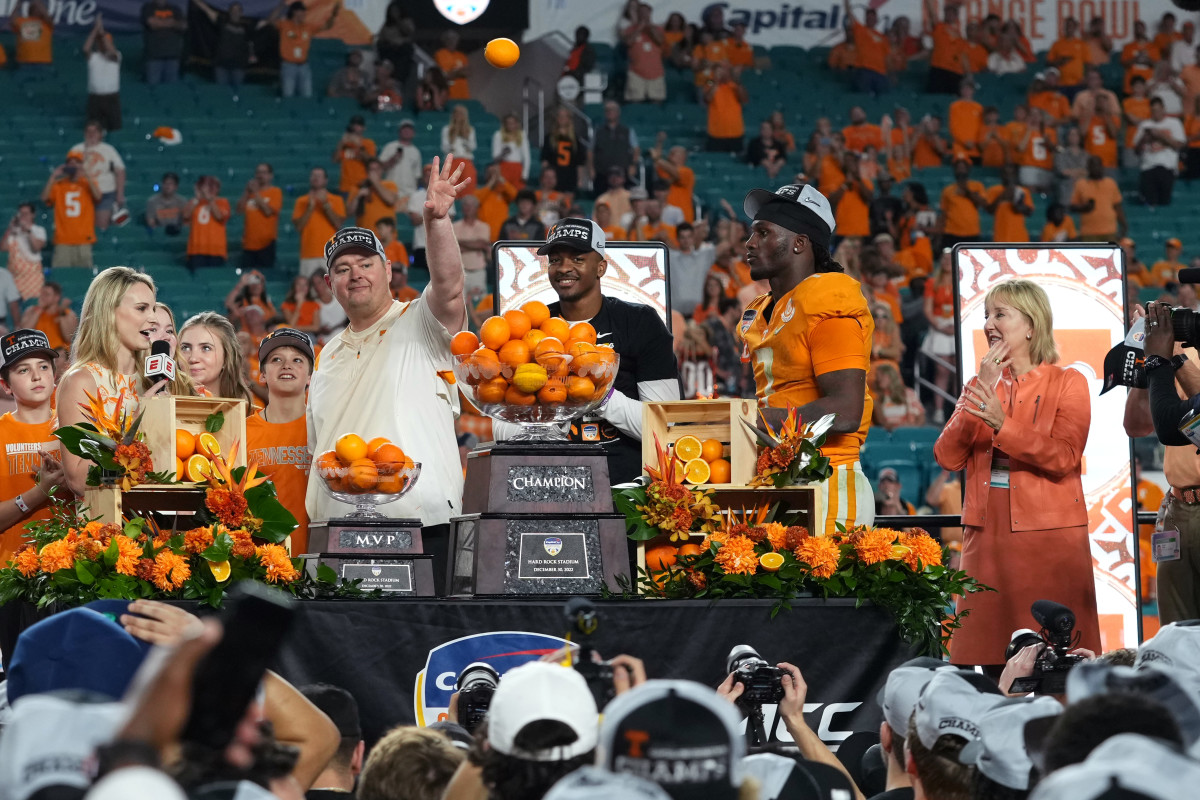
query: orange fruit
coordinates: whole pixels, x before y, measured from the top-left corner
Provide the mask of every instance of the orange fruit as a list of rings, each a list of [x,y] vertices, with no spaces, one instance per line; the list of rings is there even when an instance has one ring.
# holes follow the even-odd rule
[[[570,326],[568,339],[575,341],[584,341],[594,345],[597,340],[597,333],[593,325],[587,322],[577,322]]]
[[[539,358],[547,354],[561,354],[565,352],[563,343],[556,338],[552,337],[544,336],[537,344],[533,351],[535,358]]]
[[[366,458],[359,458],[351,462],[347,479],[352,490],[371,491],[375,488],[379,480],[379,472],[374,462]]]
[[[176,457],[181,460],[185,460],[195,453],[196,437],[190,432],[183,429],[176,429]]]
[[[404,452],[398,445],[388,442],[369,452],[368,458],[376,464],[377,468],[381,474],[389,474],[399,469],[404,462],[406,457]]]
[[[689,434],[681,437],[675,444],[674,449],[679,458],[686,462],[700,458],[702,451],[702,444],[698,438]]]
[[[708,482],[711,476],[711,470],[707,462],[700,458],[695,458],[686,462],[684,469],[684,477],[687,482],[694,484],[704,484]]]
[[[550,317],[550,311],[547,305],[543,302],[534,300],[526,303],[521,306],[521,310],[529,317],[531,324],[534,328],[540,328]]]
[[[679,546],[677,553],[680,556],[687,556],[692,557],[700,555],[703,551],[700,545],[692,543],[687,543]]]
[[[718,440],[709,438],[703,441],[701,447],[701,457],[710,464],[718,459],[722,458],[724,451],[724,446],[722,442]]]
[[[504,344],[498,352],[498,356],[501,363],[510,367],[515,368],[519,366],[530,362],[530,348],[525,342],[519,339],[512,339]]]
[[[538,327],[548,337],[552,337],[557,339],[561,342],[565,342],[569,339],[570,327],[566,321],[558,317],[550,317]]]
[[[785,560],[783,555],[777,552],[768,552],[760,556],[759,562],[765,571],[770,572],[777,572],[783,565]]]
[[[486,348],[480,348],[472,354],[470,362],[473,368],[473,374],[477,374],[479,381],[493,379],[499,375],[502,367],[497,353],[493,350]]]
[[[596,391],[595,385],[589,378],[571,375],[567,380],[567,394],[569,399],[574,402],[586,402],[590,400]]]
[[[397,494],[402,491],[406,482],[406,478],[400,473],[381,475],[374,490],[375,492],[383,494]]]
[[[480,341],[485,347],[494,351],[499,350],[511,337],[511,331],[509,323],[504,317],[489,317],[481,326],[479,336]]]
[[[710,463],[711,478],[711,482],[715,484],[727,484],[731,482],[731,465],[729,461],[723,458],[719,458]]]
[[[547,404],[561,404],[567,402],[567,390],[565,385],[561,382],[556,380],[547,383],[538,391],[537,396],[539,402]]]
[[[513,309],[508,311],[504,312],[503,317],[508,322],[510,331],[509,336],[510,339],[520,339],[531,330],[532,326],[531,320],[524,311]]]
[[[452,355],[459,356],[467,355],[475,351],[479,346],[479,340],[475,333],[468,330],[463,330],[453,336],[450,344],[450,348]]]
[[[496,377],[482,381],[477,388],[477,397],[480,403],[489,404],[496,404],[503,403],[505,399],[505,395],[509,387],[508,381],[501,377]]]
[[[210,460],[215,457],[221,454],[221,448],[215,436],[208,432],[202,432],[195,437],[195,452]]]
[[[535,328],[529,331],[522,337],[522,341],[530,348],[531,353],[535,351],[536,347],[542,339],[546,338],[544,333]]]
[[[385,437],[376,437],[367,442],[367,452],[368,456],[380,446],[390,443],[390,441]]]
[[[176,480],[181,481],[183,480],[185,468],[184,461],[177,457],[175,460],[176,472]]]
[[[602,372],[603,364],[600,354],[596,352],[583,352],[573,358],[570,364],[570,371],[574,374],[581,375],[586,374],[597,378]]]
[[[204,456],[200,454],[194,454],[185,462],[184,473],[187,480],[193,482],[198,482],[205,481],[212,473],[212,467],[210,461]]]
[[[566,345],[566,352],[574,357],[588,353],[595,353],[599,349],[593,344],[579,340],[569,340]]]
[[[505,392],[504,402],[510,405],[526,406],[533,405],[536,401],[536,395],[523,392],[518,389],[514,386],[510,386]]]
[[[317,459],[316,464],[320,476],[324,478],[328,478],[336,476],[346,467],[333,450],[322,453]]]
[[[645,554],[646,568],[652,571],[662,571],[666,570],[675,564],[677,558],[678,552],[675,547],[668,545],[661,545],[648,549]]]
[[[231,574],[231,566],[228,560],[218,562],[206,562],[210,571],[214,578],[218,583],[223,582],[229,578]]]
[[[338,438],[335,444],[335,452],[342,461],[350,463],[366,458],[368,451],[368,446],[366,441],[356,434],[348,433]]]

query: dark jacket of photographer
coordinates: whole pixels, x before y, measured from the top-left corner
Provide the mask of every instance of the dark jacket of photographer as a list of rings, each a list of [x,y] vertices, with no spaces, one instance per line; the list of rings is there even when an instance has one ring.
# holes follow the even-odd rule
[[[989,496],[993,449],[998,448],[1009,455],[1011,464],[1009,495],[1012,531],[1031,531],[1068,528],[1089,523],[1081,479],[1082,456],[1090,425],[1090,402],[1086,379],[1077,370],[1044,364],[1014,380],[1006,373],[995,388],[1007,415],[999,431],[995,431],[980,419],[957,408],[934,447],[935,458],[942,467],[952,471],[966,468],[965,495],[962,520],[965,526],[984,527]],[[1012,383],[1019,383],[1016,408],[1012,408]]]
[[[1147,372],[1150,405],[1156,436],[1162,444],[1170,446],[1190,446],[1191,442],[1179,429],[1180,421],[1191,411],[1200,411],[1200,394],[1186,399],[1180,399],[1176,383],[1174,366],[1162,366]]]

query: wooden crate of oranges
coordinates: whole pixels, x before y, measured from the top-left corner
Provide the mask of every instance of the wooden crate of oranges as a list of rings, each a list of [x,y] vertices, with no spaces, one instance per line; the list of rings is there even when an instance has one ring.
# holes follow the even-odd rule
[[[180,481],[207,481],[213,457],[220,456],[228,459],[236,443],[238,448],[231,467],[245,466],[247,454],[246,424],[247,410],[245,401],[239,399],[199,397],[159,396],[144,400],[142,426],[156,471],[168,471],[174,469]],[[217,412],[224,416],[222,427],[214,433],[206,432],[206,421]]]
[[[643,403],[642,464],[656,464],[655,436],[662,446],[670,446],[683,462],[683,480],[688,483],[723,487],[748,485],[754,476],[757,457],[757,446],[753,434],[742,421],[754,424],[758,414],[756,401],[747,399],[716,399]]]

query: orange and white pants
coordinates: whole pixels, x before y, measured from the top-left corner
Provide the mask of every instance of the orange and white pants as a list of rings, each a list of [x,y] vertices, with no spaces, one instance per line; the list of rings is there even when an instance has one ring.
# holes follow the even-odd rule
[[[815,535],[831,535],[837,532],[836,524],[840,523],[847,529],[859,524],[872,525],[875,517],[874,491],[859,462],[835,466],[831,475],[826,481],[816,485],[816,509],[811,532]]]

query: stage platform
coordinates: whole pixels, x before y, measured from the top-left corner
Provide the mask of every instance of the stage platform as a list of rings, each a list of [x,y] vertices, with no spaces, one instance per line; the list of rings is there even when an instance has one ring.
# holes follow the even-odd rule
[[[725,657],[736,644],[752,644],[770,663],[789,661],[800,668],[809,687],[806,715],[825,740],[835,742],[856,730],[877,732],[882,716],[874,700],[890,669],[914,655],[884,611],[869,605],[855,609],[853,599],[800,599],[771,619],[772,600],[686,601],[632,600],[595,601],[603,620],[591,641],[605,659],[625,652],[643,659],[650,678],[688,678],[716,687],[724,678]],[[524,600],[465,601],[405,599],[369,601],[311,601],[302,603],[303,610],[282,655],[278,670],[293,683],[329,682],[350,690],[360,701],[365,736],[372,742],[393,725],[436,721],[436,710],[444,707],[454,683],[449,668],[460,669],[472,660],[491,660],[504,667],[507,654],[544,648],[553,645],[542,637],[479,636],[509,631],[562,637],[567,630],[562,601]],[[475,637],[448,647],[442,645],[466,637]],[[774,714],[768,709],[768,728]]]

